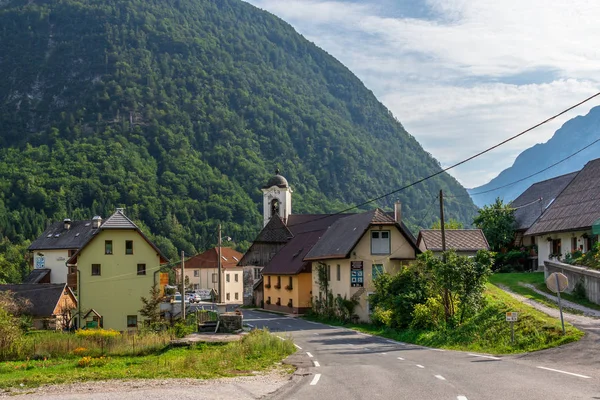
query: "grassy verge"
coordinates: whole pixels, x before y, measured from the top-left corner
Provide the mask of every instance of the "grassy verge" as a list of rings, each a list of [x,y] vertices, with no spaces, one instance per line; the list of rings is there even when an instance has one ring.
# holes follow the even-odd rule
[[[498,273],[490,277],[490,282],[496,285],[502,285],[507,287],[512,291],[530,299],[534,300],[550,307],[558,308],[557,303],[530,289],[519,284],[530,284],[534,286],[539,290],[554,295],[546,286],[543,272],[536,272],[534,273]],[[600,305],[591,302],[585,299],[579,299],[572,295],[565,293],[561,293],[562,298],[577,304],[596,310],[600,310]],[[568,310],[575,313],[581,314],[581,311],[569,309]]]
[[[567,334],[563,337],[560,321],[547,316],[531,307],[516,300],[496,287],[488,284],[486,292],[486,304],[483,310],[476,316],[455,329],[432,331],[409,330],[399,331],[366,324],[347,324],[343,326],[359,331],[400,341],[431,347],[496,354],[504,354],[528,352],[554,347],[580,339],[584,333],[569,324],[565,324]],[[515,324],[515,345],[511,344],[511,332],[510,323],[505,321],[505,313],[510,311],[519,312],[519,320]]]
[[[33,361],[17,361],[0,363],[0,388],[6,389],[13,387],[34,387],[42,385],[67,383],[81,381],[132,378],[150,379],[155,378],[191,378],[204,379],[242,375],[251,375],[253,371],[265,370],[296,351],[292,341],[282,341],[265,330],[255,330],[240,341],[223,345],[209,344],[202,344],[189,348],[165,348],[153,354],[142,356],[122,356],[63,358]]]

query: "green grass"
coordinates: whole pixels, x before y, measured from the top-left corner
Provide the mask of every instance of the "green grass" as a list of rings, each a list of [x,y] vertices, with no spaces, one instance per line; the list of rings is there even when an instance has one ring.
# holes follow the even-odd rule
[[[261,371],[270,368],[295,351],[294,342],[280,340],[265,330],[255,330],[238,342],[229,343],[224,345],[210,344],[202,344],[189,348],[164,348],[154,354],[142,356],[117,356],[102,358],[93,358],[90,364],[96,366],[79,367],[82,358],[63,358],[34,361],[14,361],[0,363],[0,388],[5,389],[18,387],[22,384],[26,387],[34,387],[42,385],[68,383],[81,381],[132,378],[144,379],[159,378],[189,378],[206,379],[242,375],[250,375],[255,371]]]
[[[569,324],[565,324],[566,333],[563,337],[560,322],[516,300],[496,287],[488,284],[486,292],[486,304],[482,311],[476,316],[455,329],[432,331],[410,330],[398,331],[366,324],[347,324],[343,326],[359,331],[400,341],[431,347],[496,354],[504,354],[528,352],[554,347],[580,339],[584,333]],[[515,324],[515,345],[511,344],[511,332],[510,323],[505,321],[505,312],[514,311],[519,312],[519,320]]]
[[[512,291],[523,296],[541,303],[550,307],[558,309],[557,303],[530,289],[519,284],[531,284],[541,291],[554,295],[546,286],[543,272],[536,272],[534,273],[497,273],[490,277],[490,282],[496,285],[502,285],[509,288]],[[568,293],[561,293],[561,298],[583,306],[600,311],[600,305],[591,302],[585,299],[579,299]],[[579,314],[583,312],[576,310],[568,309],[568,311]]]

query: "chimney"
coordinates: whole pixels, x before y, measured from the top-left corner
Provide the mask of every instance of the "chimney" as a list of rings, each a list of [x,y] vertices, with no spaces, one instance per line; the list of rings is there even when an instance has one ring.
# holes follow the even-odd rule
[[[71,226],[71,219],[67,218],[63,220],[64,225],[64,229],[67,230],[69,230]]]
[[[401,205],[401,204],[398,200],[394,205],[394,219],[397,223],[401,223],[402,216]]]
[[[92,228],[94,229],[98,229],[100,226],[102,222],[102,218],[99,216],[94,216],[92,220]]]

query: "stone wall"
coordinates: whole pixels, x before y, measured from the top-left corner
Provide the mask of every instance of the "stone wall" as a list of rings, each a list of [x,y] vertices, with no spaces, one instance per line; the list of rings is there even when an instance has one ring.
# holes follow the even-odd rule
[[[565,291],[568,293],[572,292],[577,282],[581,281],[585,288],[586,295],[589,301],[600,304],[600,271],[591,269],[584,267],[571,265],[559,262],[549,261],[545,261],[544,264],[545,278],[547,279],[552,272],[560,272],[567,276],[569,282],[568,289]]]
[[[228,333],[235,332],[242,329],[243,322],[243,318],[241,314],[232,313],[228,312],[229,313],[224,313],[219,315],[220,326],[219,329],[222,332],[226,332]]]

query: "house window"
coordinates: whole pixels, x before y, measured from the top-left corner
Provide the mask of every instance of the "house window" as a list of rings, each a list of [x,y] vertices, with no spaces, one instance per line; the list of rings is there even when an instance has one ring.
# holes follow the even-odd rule
[[[372,279],[373,281],[383,274],[383,265],[381,264],[373,264],[372,267]]]
[[[71,249],[73,250],[68,250],[68,257],[70,258],[78,251],[76,250]]]
[[[194,270],[193,272],[193,276],[195,277],[199,277],[199,270]]]
[[[578,250],[577,242],[577,238],[576,237],[572,237],[571,240],[571,251],[573,252]]]
[[[236,272],[234,275],[234,280],[235,282],[239,282],[238,278],[238,274]]]
[[[277,276],[277,282],[276,289],[282,288],[281,287],[281,276]]]
[[[341,268],[340,264],[337,264],[336,273],[337,282],[338,281],[342,280],[341,279]]]
[[[327,280],[328,282],[331,281],[331,266],[329,265],[327,265]]]
[[[561,253],[561,239],[553,239],[552,242],[552,253],[554,256],[555,257],[559,257],[559,256]]]
[[[227,293],[226,296],[226,300],[228,300],[229,302],[230,298],[230,293]]]
[[[288,286],[289,290],[292,290],[293,288],[293,277],[291,276],[289,276]]]
[[[112,240],[106,240],[105,243],[105,254],[113,254],[113,251]]]
[[[371,254],[379,255],[390,254],[390,231],[371,231]]]
[[[127,240],[125,244],[125,254],[130,255],[134,254],[133,253],[133,241],[131,240]]]
[[[218,281],[217,277],[217,273],[213,273],[212,276],[212,283],[217,283]]]
[[[92,264],[91,269],[91,275],[94,276],[100,276],[101,274],[101,264]]]
[[[127,318],[127,326],[128,328],[133,327],[133,328],[137,327],[137,315],[128,315]]]
[[[373,313],[374,309],[373,304],[372,306],[372,301],[370,301],[370,296],[371,296],[375,293],[373,292],[368,292],[367,295],[367,306],[368,314],[370,315]]]
[[[230,275],[228,272],[226,275],[226,282],[230,282]]]
[[[146,264],[137,264],[137,275],[146,275]]]
[[[271,276],[267,276],[267,283],[270,287],[271,283]]]
[[[259,280],[261,277],[261,268],[254,268],[254,280]]]
[[[235,300],[238,300],[239,298],[238,292],[235,292],[234,296]]]

